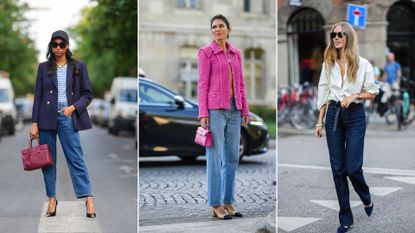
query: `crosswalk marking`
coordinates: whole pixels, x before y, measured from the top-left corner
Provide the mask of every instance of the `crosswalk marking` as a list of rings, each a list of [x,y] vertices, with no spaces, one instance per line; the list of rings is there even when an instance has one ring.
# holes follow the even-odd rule
[[[297,217],[278,217],[278,228],[279,228],[287,232],[289,232],[295,230],[304,226],[320,220],[321,220],[321,218],[317,218]]]
[[[323,206],[334,210],[339,211],[340,209],[339,205],[337,200],[311,200],[309,201]],[[352,208],[361,204],[363,203],[360,201],[350,201],[350,204],[351,208]]]
[[[42,213],[38,227],[38,233],[86,233],[84,232],[93,233],[102,233],[97,223],[96,219],[91,219],[86,217],[85,206],[84,202],[78,201],[59,201],[55,217],[46,217],[45,214],[47,211],[48,203],[46,202],[44,203]]]
[[[401,187],[370,187],[370,193],[377,196],[385,196],[389,194],[399,190],[403,188]]]
[[[412,184],[415,184],[415,177],[403,176],[386,176],[383,178],[393,180],[400,182]]]
[[[405,176],[403,175],[411,176],[415,176],[415,170],[394,169],[381,168],[377,168],[363,167],[364,173],[377,174],[390,175]],[[278,166],[281,167],[294,168],[305,169],[320,170],[324,170],[329,171],[332,169],[328,166],[309,165],[293,164],[279,163]]]

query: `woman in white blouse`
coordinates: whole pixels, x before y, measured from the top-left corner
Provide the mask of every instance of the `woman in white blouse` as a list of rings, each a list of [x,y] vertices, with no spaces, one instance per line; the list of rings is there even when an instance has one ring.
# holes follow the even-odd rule
[[[319,119],[315,129],[315,136],[322,137],[323,119],[326,114],[325,128],[331,166],[337,195],[340,207],[339,217],[340,225],[337,231],[339,233],[348,231],[353,223],[353,216],[350,205],[349,198],[348,177],[364,205],[366,214],[370,216],[374,207],[369,190],[364,178],[362,169],[365,131],[366,131],[365,111],[362,103],[368,99],[373,99],[379,91],[377,86],[374,82],[374,73],[373,68],[369,61],[359,56],[357,45],[357,39],[356,34],[352,26],[345,22],[340,22],[334,25],[330,33],[330,41],[324,53],[324,61],[318,88],[318,107],[320,110]]]

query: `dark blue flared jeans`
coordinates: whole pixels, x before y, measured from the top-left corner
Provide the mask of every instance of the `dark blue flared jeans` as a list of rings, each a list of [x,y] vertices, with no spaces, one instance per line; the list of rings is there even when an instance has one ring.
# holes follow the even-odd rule
[[[364,147],[364,141],[366,128],[365,113],[363,104],[352,103],[348,108],[342,108],[339,102],[331,101],[327,112],[326,121],[326,134],[332,172],[333,176],[340,209],[339,216],[340,224],[345,225],[349,225],[353,224],[353,216],[350,205],[349,194],[349,190],[347,176],[364,205],[368,205],[372,202],[368,186],[365,181],[362,168]]]

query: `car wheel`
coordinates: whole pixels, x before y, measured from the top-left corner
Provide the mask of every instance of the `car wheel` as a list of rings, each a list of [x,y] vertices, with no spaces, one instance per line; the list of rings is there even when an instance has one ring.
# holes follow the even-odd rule
[[[248,143],[246,133],[243,131],[241,131],[240,141],[239,150],[240,160],[239,158],[240,162],[245,154],[246,156],[248,145]]]

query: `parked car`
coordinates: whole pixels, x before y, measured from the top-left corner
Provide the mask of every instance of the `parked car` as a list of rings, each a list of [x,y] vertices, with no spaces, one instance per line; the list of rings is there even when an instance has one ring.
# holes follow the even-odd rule
[[[89,114],[93,123],[100,126],[106,127],[108,123],[110,109],[109,104],[108,102],[102,99],[96,98],[94,98],[91,103],[88,107]]]
[[[32,117],[33,100],[32,100],[28,98],[16,98],[15,101],[16,108],[17,114],[17,118],[22,120],[24,122],[30,122]]]
[[[15,124],[17,120],[17,114],[16,107],[14,101],[14,93],[10,79],[6,78],[0,78],[0,111],[3,115],[1,124],[2,132],[5,133],[12,135],[15,133]]]
[[[205,154],[205,148],[200,146],[194,142],[195,132],[200,123],[198,119],[198,104],[190,100],[184,98],[178,95],[174,92],[152,81],[145,78],[139,78],[139,152],[140,156],[152,156],[175,155],[185,160],[191,160]],[[268,146],[269,136],[267,127],[261,118],[253,113],[250,113],[250,123],[246,126],[241,126],[240,156],[251,155],[263,153],[268,150]]]
[[[108,129],[110,133],[116,135],[122,130],[130,131],[134,131],[134,124],[136,120],[137,114],[137,77],[118,77],[113,79],[111,88],[110,107],[110,112],[108,122]]]

